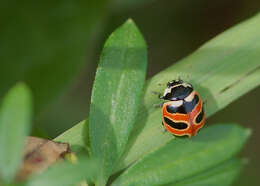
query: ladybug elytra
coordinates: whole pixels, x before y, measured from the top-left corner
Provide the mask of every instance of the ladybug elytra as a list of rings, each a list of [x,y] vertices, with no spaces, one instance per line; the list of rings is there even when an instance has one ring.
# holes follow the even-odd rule
[[[164,92],[164,94],[159,98],[167,101],[162,104],[162,123],[165,128],[171,133],[177,136],[184,136],[186,135],[190,137],[194,136],[198,131],[205,123],[205,114],[202,101],[198,93],[194,90],[192,84],[186,83],[181,80],[175,80],[168,82],[167,87]]]

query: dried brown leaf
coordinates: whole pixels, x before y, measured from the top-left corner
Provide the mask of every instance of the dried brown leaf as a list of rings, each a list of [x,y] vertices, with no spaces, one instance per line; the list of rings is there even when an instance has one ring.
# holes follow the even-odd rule
[[[16,179],[17,181],[21,181],[27,178],[30,174],[44,171],[46,168],[55,162],[60,159],[63,159],[64,154],[68,153],[70,151],[69,144],[67,143],[60,143],[45,139],[34,137],[30,137],[30,136],[26,138],[26,146],[25,150],[23,163],[20,170],[17,175]]]

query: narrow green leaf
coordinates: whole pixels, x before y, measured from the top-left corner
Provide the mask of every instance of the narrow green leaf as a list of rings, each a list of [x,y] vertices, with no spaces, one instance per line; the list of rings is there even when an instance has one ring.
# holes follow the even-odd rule
[[[24,137],[29,134],[30,127],[31,123],[31,117],[32,113],[31,108],[31,93],[25,84],[19,83],[10,90],[4,98],[2,104],[0,112],[0,172],[0,176],[4,181],[9,182],[14,178],[17,171],[21,162],[24,146]]]
[[[193,84],[195,88],[201,95],[202,99],[206,101],[206,116],[209,117],[246,93],[260,85],[260,65],[259,61],[260,57],[260,14],[253,18],[226,31],[204,45],[191,55],[158,74],[154,76],[151,80],[147,82],[143,102],[144,103],[139,112],[135,126],[130,136],[128,144],[119,164],[115,169],[115,171],[121,170],[129,165],[145,154],[166,144],[172,139],[172,135],[164,135],[161,131],[161,113],[160,109],[153,106],[161,102],[156,95],[152,94],[153,91],[162,92],[165,87],[157,84],[166,84],[169,80],[176,79],[180,76],[183,79]],[[156,140],[151,143],[151,137]]]
[[[112,186],[123,185],[125,186],[130,185],[161,185],[169,183],[174,183],[207,170],[229,159],[239,151],[242,147],[250,133],[249,129],[244,129],[236,125],[230,124],[224,124],[218,125],[211,126],[203,130],[196,136],[191,139],[187,138],[182,139],[180,138],[173,139],[165,145],[157,150],[148,154],[136,162],[121,175]]]
[[[175,183],[167,184],[167,186],[227,186],[231,184],[238,175],[240,173],[241,169],[244,164],[244,161],[239,159],[234,158],[223,163],[212,169],[202,172],[198,175],[196,175],[188,179],[185,179],[179,182]]]
[[[105,44],[97,71],[93,88],[92,93],[90,109],[89,125],[90,133],[90,140],[92,156],[99,159],[103,168],[100,172],[100,177],[97,182],[97,185],[105,185],[106,181],[110,174],[116,162],[122,153],[127,142],[128,138],[136,117],[145,79],[147,59],[146,44],[140,32],[132,20],[128,20],[109,37]]]
[[[134,127],[131,134],[125,151],[114,171],[116,172],[125,168],[142,157],[147,153],[151,152],[167,144],[174,136],[162,133],[161,118],[161,110],[153,106],[161,102],[152,92],[163,92],[164,87],[157,84],[166,84],[167,81],[180,77],[185,80],[191,82],[200,94],[203,100],[206,100],[206,113],[208,118],[218,111],[222,109],[232,102],[236,100],[260,84],[260,66],[259,62],[260,56],[260,14],[245,22],[236,26],[221,34],[201,47],[191,55],[156,75],[146,83],[144,95]],[[67,136],[68,131],[63,134],[63,139],[70,143],[70,138]],[[81,129],[72,128],[71,130],[81,136]],[[73,145],[79,142],[73,141]]]
[[[93,179],[97,174],[98,170],[97,165],[95,161],[84,158],[85,159],[80,159],[78,163],[74,164],[73,164],[69,162],[60,162],[49,168],[45,171],[39,175],[37,174],[35,175],[28,181],[27,186],[69,186],[77,184],[82,181],[85,180]]]

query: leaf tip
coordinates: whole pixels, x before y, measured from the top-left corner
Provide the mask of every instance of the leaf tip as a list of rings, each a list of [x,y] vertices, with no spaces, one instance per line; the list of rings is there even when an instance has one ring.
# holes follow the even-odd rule
[[[31,95],[31,93],[30,89],[27,85],[26,83],[22,82],[17,82],[13,88],[11,90],[19,91],[26,92],[26,94]]]
[[[139,31],[138,28],[133,19],[129,18],[128,18],[123,25],[124,26],[125,26],[136,29]]]
[[[135,24],[135,23],[132,18],[128,18],[126,22],[126,24]]]

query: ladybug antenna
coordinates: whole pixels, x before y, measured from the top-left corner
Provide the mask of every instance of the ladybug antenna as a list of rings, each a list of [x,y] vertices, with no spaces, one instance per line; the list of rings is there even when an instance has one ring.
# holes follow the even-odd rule
[[[158,95],[159,99],[164,99],[164,96],[159,95],[159,97]]]
[[[183,81],[180,76],[179,74],[178,78],[178,82],[181,83],[183,83]]]

